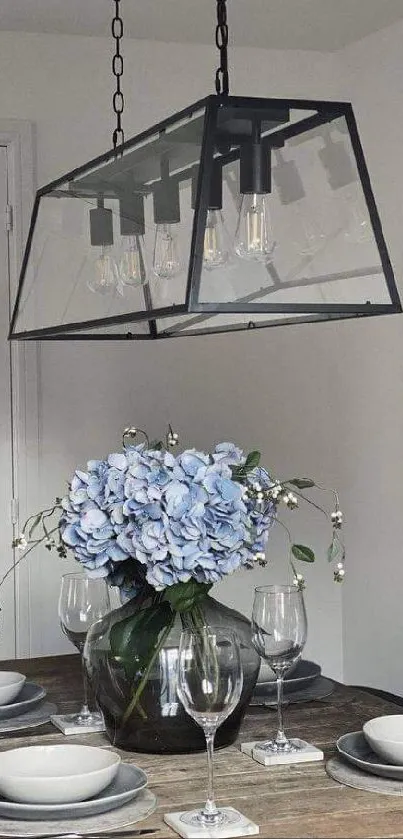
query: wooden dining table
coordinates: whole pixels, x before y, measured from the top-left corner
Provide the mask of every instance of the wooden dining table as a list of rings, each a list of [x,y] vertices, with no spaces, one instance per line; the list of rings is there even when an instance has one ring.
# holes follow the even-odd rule
[[[326,774],[324,762],[265,768],[240,751],[239,743],[264,738],[276,731],[276,717],[272,710],[252,705],[247,711],[237,743],[215,753],[215,789],[217,804],[235,807],[259,825],[261,838],[269,839],[320,837],[403,837],[403,797],[366,792],[339,784]],[[286,711],[286,727],[288,735],[301,737],[321,748],[325,754],[325,761],[336,752],[335,741],[344,733],[359,730],[365,721],[380,715],[401,712],[400,706],[363,690],[335,683],[334,692],[325,699],[289,705]],[[151,816],[134,826],[156,829],[156,839],[167,839],[176,835],[163,821],[163,813],[191,809],[204,803],[206,788],[206,758],[203,753],[174,755],[147,754],[121,751],[123,761],[137,764],[147,773],[149,786],[157,797],[157,808]],[[56,703],[60,712],[69,713],[78,710],[82,690],[80,660],[76,654],[1,662],[0,669],[17,670],[44,687],[50,700]],[[65,737],[51,722],[36,728],[0,735],[0,751],[24,745],[68,743],[109,746],[107,738],[103,733],[83,734]]]

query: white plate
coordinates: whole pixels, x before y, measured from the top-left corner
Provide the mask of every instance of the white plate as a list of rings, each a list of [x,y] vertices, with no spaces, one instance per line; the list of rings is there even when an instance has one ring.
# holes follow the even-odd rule
[[[18,696],[18,701],[4,706],[0,706],[0,720],[7,720],[20,715],[34,708],[46,695],[46,691],[43,687],[32,682],[25,682],[25,683]]]
[[[23,804],[10,801],[0,796],[0,816],[13,819],[45,821],[49,820],[72,819],[97,815],[120,807],[136,797],[147,785],[147,775],[136,765],[121,763],[113,782],[96,796],[86,801],[67,804],[46,805],[42,804]]]

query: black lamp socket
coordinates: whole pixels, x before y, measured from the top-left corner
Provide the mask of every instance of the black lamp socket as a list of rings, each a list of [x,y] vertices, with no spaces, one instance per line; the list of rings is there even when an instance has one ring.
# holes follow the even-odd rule
[[[209,192],[207,210],[221,210],[223,201],[222,172],[222,167],[218,160],[214,160],[213,164]],[[196,198],[199,174],[199,168],[196,167],[193,174],[191,184],[191,205],[192,209],[195,209],[196,203]]]
[[[90,240],[92,246],[108,246],[113,245],[113,221],[112,210],[105,208],[101,199],[99,198],[97,207],[90,210]]]
[[[164,178],[155,185],[153,193],[154,219],[155,224],[175,224],[180,222],[180,209],[179,186],[178,182],[174,181],[170,178]]]
[[[267,194],[271,192],[271,151],[270,147],[266,147],[259,141],[253,141],[242,145],[240,151],[240,192],[242,195],[249,194]]]

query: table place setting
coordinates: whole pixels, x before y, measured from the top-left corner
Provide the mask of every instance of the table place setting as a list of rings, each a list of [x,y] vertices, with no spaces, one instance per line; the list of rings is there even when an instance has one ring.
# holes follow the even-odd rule
[[[57,711],[57,707],[53,702],[46,701],[46,690],[35,682],[27,681],[25,675],[14,671],[0,671],[0,735],[38,726],[50,721],[51,716]]]
[[[333,779],[345,785],[369,791],[392,795],[403,796],[403,715],[399,714],[381,716],[370,720],[363,725],[362,730],[342,735],[336,742],[338,755],[330,759],[326,765],[326,771]]]
[[[147,775],[141,769],[133,764],[123,763],[119,754],[113,750],[93,746],[70,744],[25,746],[1,752],[0,777],[0,837],[58,837],[74,834],[90,837],[112,833],[117,836],[135,834],[131,826],[154,812],[157,797],[148,789]],[[155,832],[146,827],[143,832]]]

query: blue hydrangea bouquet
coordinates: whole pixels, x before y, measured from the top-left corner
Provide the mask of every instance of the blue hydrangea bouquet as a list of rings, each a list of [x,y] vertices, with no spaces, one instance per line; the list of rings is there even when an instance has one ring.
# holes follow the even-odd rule
[[[246,455],[233,442],[218,443],[210,454],[189,448],[177,454],[178,436],[170,427],[164,442],[149,442],[147,435],[134,428],[124,430],[123,451],[111,454],[104,460],[89,460],[86,470],[76,469],[65,498],[58,498],[52,507],[29,518],[13,546],[25,551],[20,559],[41,543],[64,557],[68,548],[90,577],[104,577],[110,585],[119,587],[123,601],[136,597],[140,605],[138,613],[130,618],[130,626],[118,626],[111,641],[116,656],[129,662],[134,656],[130,645],[146,630],[149,638],[137,676],[128,713],[132,712],[144,689],[150,664],[179,614],[184,625],[203,622],[202,603],[212,586],[237,570],[266,564],[265,550],[271,528],[277,522],[280,503],[291,509],[305,501],[324,511],[329,519],[332,534],[328,554],[329,561],[337,561],[334,579],[340,582],[344,576],[344,548],[340,538],[342,519],[337,493],[333,492],[335,507],[330,513],[306,496],[307,490],[322,489],[311,479],[278,480],[260,465],[260,454],[254,451]],[[304,587],[303,576],[296,569],[294,561],[314,562],[315,556],[311,547],[292,542],[290,537],[290,558],[296,586]],[[145,440],[138,443],[140,433]],[[54,515],[58,521],[51,525]]]

